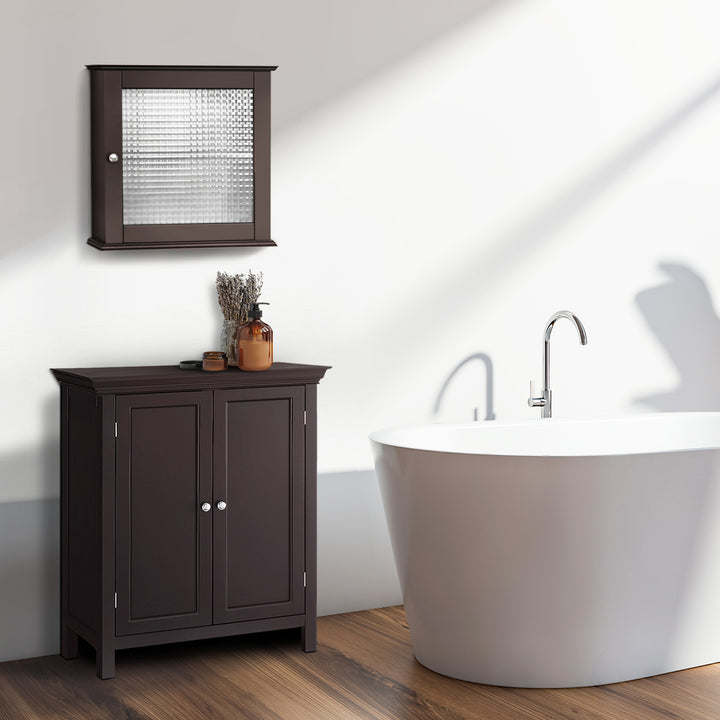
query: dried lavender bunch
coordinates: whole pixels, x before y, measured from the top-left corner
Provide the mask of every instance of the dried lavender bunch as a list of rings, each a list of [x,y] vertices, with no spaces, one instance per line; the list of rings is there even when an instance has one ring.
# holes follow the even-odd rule
[[[223,272],[217,272],[216,285],[219,304],[225,320],[237,323],[247,322],[249,308],[252,303],[257,302],[262,289],[263,279],[262,272],[255,274],[250,270],[247,275],[242,274],[236,275],[229,275]]]

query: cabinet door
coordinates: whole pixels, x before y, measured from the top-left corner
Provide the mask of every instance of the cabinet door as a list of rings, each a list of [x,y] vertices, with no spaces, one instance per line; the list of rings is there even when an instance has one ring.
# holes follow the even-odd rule
[[[304,387],[271,388],[216,391],[214,395],[214,505],[221,501],[226,503],[225,509],[214,513],[214,622],[218,623],[296,614],[304,612],[304,400]]]
[[[212,500],[212,394],[208,391],[117,396],[116,482],[117,532],[116,549],[117,587],[116,634],[121,635],[211,624],[212,511],[204,512],[201,505]]]

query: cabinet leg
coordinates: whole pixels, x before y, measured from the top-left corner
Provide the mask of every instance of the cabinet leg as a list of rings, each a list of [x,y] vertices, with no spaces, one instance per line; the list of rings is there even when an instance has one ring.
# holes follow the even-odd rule
[[[78,634],[75,632],[66,625],[63,629],[61,635],[61,656],[66,659],[75,659],[78,655]]]
[[[102,646],[96,649],[96,671],[99,678],[104,679],[114,678],[115,674],[115,653],[114,649],[104,649]]]
[[[317,626],[316,619],[314,616],[306,618],[305,624],[302,628],[301,637],[302,650],[307,653],[317,651],[317,632],[316,628]]]

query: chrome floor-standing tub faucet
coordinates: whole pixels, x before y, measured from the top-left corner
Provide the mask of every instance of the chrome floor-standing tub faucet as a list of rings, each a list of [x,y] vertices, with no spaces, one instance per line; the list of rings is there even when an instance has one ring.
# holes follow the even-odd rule
[[[569,311],[564,310],[555,313],[549,320],[545,329],[544,338],[543,379],[544,385],[542,395],[535,398],[534,386],[534,382],[530,380],[530,397],[527,404],[531,407],[541,407],[541,418],[548,418],[552,417],[552,393],[549,387],[549,344],[552,330],[556,321],[561,318],[566,318],[574,323],[578,331],[580,341],[582,345],[587,345],[587,335],[584,326],[577,316]]]

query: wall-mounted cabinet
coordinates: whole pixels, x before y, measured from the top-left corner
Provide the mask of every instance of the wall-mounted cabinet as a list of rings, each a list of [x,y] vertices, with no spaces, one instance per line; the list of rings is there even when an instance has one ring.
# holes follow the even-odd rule
[[[327,367],[276,363],[269,371],[250,373],[234,369],[218,373],[185,371],[172,367],[94,368],[53,370],[61,386],[61,655],[74,658],[81,636],[97,650],[97,674],[104,679],[114,675],[116,649],[285,628],[302,627],[302,649],[315,650],[316,596],[316,388]]]
[[[275,245],[270,236],[270,74],[276,67],[247,67],[133,66],[91,65],[91,153],[92,175],[92,235],[87,243],[101,250],[161,248],[264,246]]]

